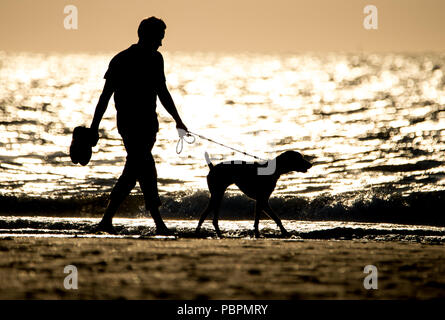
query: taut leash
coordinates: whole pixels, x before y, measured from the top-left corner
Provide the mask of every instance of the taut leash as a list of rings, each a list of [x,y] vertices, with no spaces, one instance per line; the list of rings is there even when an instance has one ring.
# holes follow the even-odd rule
[[[226,145],[204,136],[190,131],[186,131],[182,129],[178,129],[179,136],[179,140],[177,144],[176,149],[177,154],[181,154],[183,147],[183,141],[185,141],[189,144],[193,144],[196,140],[195,136],[200,138],[219,145],[237,152],[254,158],[261,161],[269,161],[256,156],[232,147]],[[194,139],[189,141],[188,141],[185,137],[191,137]]]

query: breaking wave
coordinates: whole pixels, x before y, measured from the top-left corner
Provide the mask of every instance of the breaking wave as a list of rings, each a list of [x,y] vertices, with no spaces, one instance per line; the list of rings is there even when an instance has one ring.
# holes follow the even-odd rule
[[[290,220],[325,221],[329,220],[336,221],[378,222],[410,224],[419,224],[439,226],[445,226],[445,215],[443,209],[445,205],[445,191],[414,192],[405,195],[393,188],[381,188],[368,191],[349,192],[335,195],[327,193],[314,197],[286,196],[273,197],[269,200],[271,206],[281,219]],[[109,194],[100,194],[66,198],[41,198],[8,196],[0,195],[0,214],[8,216],[16,215],[62,217],[101,217],[107,204]],[[195,192],[179,192],[160,197],[162,202],[161,213],[165,219],[198,219],[201,211],[206,207],[210,194],[205,190]],[[244,220],[253,218],[254,201],[243,195],[228,193],[223,200],[220,211],[220,220]],[[117,217],[138,218],[147,216],[142,195],[135,194],[128,197],[119,210]]]

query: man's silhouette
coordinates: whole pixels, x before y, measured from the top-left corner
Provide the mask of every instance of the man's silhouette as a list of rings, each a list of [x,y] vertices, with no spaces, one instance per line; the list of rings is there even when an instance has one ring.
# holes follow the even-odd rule
[[[104,77],[106,80],[104,88],[97,105],[92,123],[90,127],[94,135],[98,136],[99,124],[107,107],[110,98],[113,93],[117,112],[117,127],[127,152],[127,158],[123,172],[113,189],[110,196],[110,200],[105,213],[97,228],[98,231],[115,232],[112,223],[112,219],[121,204],[135,186],[138,180],[144,196],[145,204],[156,224],[156,230],[158,234],[168,234],[169,232],[160,215],[159,211],[160,201],[157,186],[157,174],[153,157],[151,151],[156,139],[156,135],[159,128],[156,111],[156,100],[158,96],[165,109],[169,112],[176,122],[176,128],[188,131],[178,113],[165,81],[163,57],[157,50],[162,44],[165,33],[166,26],[163,21],[154,17],[141,21],[138,30],[139,41],[115,56],[111,61]]]

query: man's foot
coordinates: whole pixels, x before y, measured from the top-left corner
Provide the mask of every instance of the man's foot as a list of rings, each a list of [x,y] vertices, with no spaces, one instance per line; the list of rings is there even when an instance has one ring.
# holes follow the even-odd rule
[[[114,227],[113,227],[111,222],[107,222],[101,221],[96,227],[94,231],[97,233],[100,232],[105,232],[111,234],[117,234],[117,232]]]
[[[289,238],[291,235],[286,229],[282,228],[281,230],[283,237]]]
[[[174,235],[174,233],[173,231],[169,229],[164,225],[165,226],[157,226],[156,229],[156,235],[162,235],[167,236]]]

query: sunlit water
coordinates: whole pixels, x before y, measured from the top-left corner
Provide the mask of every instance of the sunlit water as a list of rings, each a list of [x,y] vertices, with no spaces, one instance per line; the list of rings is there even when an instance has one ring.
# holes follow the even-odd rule
[[[298,150],[314,164],[307,173],[292,173],[281,178],[273,196],[278,197],[315,199],[319,197],[368,192],[383,186],[406,196],[416,192],[445,191],[445,55],[435,54],[302,54],[288,55],[185,53],[164,53],[168,87],[189,130],[263,158],[272,158],[286,150]],[[84,167],[72,164],[68,154],[72,131],[77,126],[90,124],[104,82],[103,77],[112,54],[94,55],[80,54],[58,55],[0,53],[0,193],[3,197],[66,198],[109,193],[125,163],[125,151],[116,128],[114,102],[111,101],[101,125],[101,137],[90,164]],[[185,144],[181,155],[176,153],[177,134],[173,120],[158,102],[160,129],[153,151],[157,165],[160,192],[163,197],[176,199],[181,192],[191,195],[207,189],[205,177],[209,171],[204,158],[205,150],[214,158],[224,160],[236,159],[255,160],[199,138],[191,145]]]

